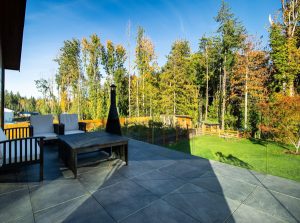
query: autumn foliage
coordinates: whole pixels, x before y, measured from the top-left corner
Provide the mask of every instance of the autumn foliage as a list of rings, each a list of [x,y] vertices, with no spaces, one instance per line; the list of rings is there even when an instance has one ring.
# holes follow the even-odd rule
[[[262,132],[266,137],[271,138],[277,141],[294,145],[297,153],[299,152],[300,140],[300,96],[298,95],[293,97],[289,96],[281,95],[276,95],[274,101],[263,103],[260,106],[262,114],[263,120],[263,124],[259,125]]]

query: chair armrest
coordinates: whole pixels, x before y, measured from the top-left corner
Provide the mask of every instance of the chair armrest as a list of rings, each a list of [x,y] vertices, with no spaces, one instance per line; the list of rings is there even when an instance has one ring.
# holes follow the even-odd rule
[[[81,130],[85,132],[86,132],[86,123],[84,122],[78,122],[79,128],[79,130]]]
[[[0,141],[0,145],[1,144],[12,142],[24,140],[26,141],[31,140],[36,140],[43,141],[45,137],[43,136],[39,137],[41,136],[36,136],[38,137],[27,137],[15,139],[6,140]]]
[[[54,128],[54,132],[59,135],[64,135],[64,124],[60,124],[62,123],[58,124],[53,124]]]
[[[29,137],[33,137],[34,129],[32,125],[30,125],[29,128]]]

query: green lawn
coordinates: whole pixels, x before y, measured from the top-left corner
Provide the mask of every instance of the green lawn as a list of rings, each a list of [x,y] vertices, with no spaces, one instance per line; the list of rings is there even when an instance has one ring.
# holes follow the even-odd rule
[[[259,141],[255,141],[247,139],[225,139],[214,136],[202,136],[179,142],[176,144],[169,145],[169,148],[193,154],[193,155],[223,162],[269,174],[283,177],[295,180],[300,182],[300,155],[295,155],[287,154],[283,151],[294,148],[290,147],[286,147],[275,143]]]

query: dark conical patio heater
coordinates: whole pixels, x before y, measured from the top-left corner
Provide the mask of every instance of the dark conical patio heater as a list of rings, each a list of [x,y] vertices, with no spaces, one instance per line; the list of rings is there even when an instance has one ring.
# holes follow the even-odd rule
[[[106,132],[114,134],[122,135],[121,130],[121,128],[118,113],[116,105],[116,87],[113,83],[110,87],[111,87],[111,97],[110,95],[111,100],[109,101],[111,101],[109,113],[106,125]]]

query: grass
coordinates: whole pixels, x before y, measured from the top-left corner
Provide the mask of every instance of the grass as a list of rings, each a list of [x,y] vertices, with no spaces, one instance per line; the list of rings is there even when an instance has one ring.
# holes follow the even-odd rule
[[[246,168],[273,175],[295,180],[300,182],[300,155],[285,154],[285,150],[293,149],[294,148],[284,145],[280,145],[276,143],[257,140],[241,139],[225,139],[214,136],[200,136],[189,140],[185,140],[168,146],[169,148],[188,153],[201,157],[226,163]]]

